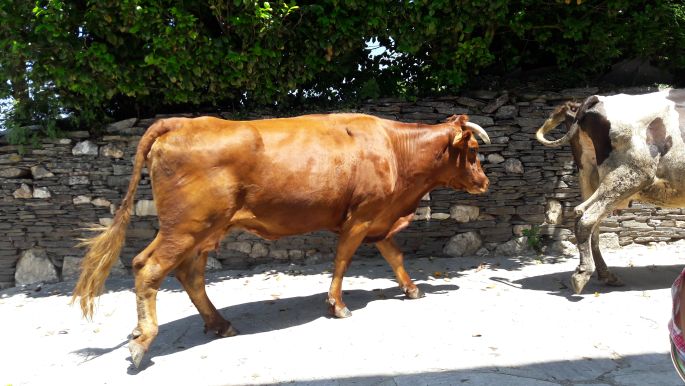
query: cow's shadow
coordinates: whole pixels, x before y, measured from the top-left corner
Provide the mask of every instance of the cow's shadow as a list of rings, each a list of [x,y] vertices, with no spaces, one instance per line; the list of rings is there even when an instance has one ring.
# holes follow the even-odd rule
[[[490,277],[495,281],[525,290],[544,291],[550,294],[566,298],[570,301],[579,301],[583,299],[583,295],[599,293],[634,291],[645,291],[670,288],[673,282],[683,269],[683,264],[657,265],[626,267],[609,267],[610,271],[617,275],[624,282],[624,286],[607,286],[599,281],[595,272],[585,287],[581,295],[574,294],[571,288],[570,279],[574,271],[560,271],[543,275],[528,277],[510,282],[505,279],[497,277]]]
[[[313,295],[263,300],[233,305],[218,310],[239,332],[241,337],[300,326],[324,318],[335,319],[328,312],[324,301],[327,297],[327,291]],[[217,339],[212,333],[203,333],[204,322],[198,313],[159,325],[159,333],[140,368],[129,366],[129,373],[134,374],[154,364],[154,358],[169,355],[211,342]],[[354,313],[365,308],[369,303],[377,301],[422,301],[420,300],[408,300],[398,287],[393,286],[372,290],[354,290],[344,291],[344,299],[349,309]],[[73,352],[89,360],[107,354],[124,346],[129,340],[125,340],[110,348],[87,347]],[[452,284],[434,285],[426,283],[421,283],[417,286],[430,297],[457,290],[459,286]]]

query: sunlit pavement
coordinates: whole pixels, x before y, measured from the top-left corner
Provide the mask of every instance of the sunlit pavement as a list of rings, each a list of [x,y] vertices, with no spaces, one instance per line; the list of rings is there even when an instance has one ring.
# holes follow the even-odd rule
[[[671,308],[670,285],[685,264],[685,248],[682,243],[666,246],[630,247],[604,254],[609,265],[628,285],[618,288],[603,287],[594,278],[579,297],[567,288],[569,276],[577,264],[577,256],[555,257],[415,259],[407,257],[407,269],[427,297],[407,301],[396,286],[390,269],[382,259],[356,259],[344,280],[344,299],[354,316],[341,320],[328,317],[324,300],[330,281],[329,264],[305,266],[261,266],[249,271],[224,271],[208,274],[208,294],[219,310],[241,332],[237,337],[218,339],[203,334],[203,323],[187,296],[172,277],[166,280],[158,296],[159,334],[139,371],[131,365],[126,339],[136,321],[132,279],[111,279],[92,322],[82,319],[78,309],[67,305],[73,282],[0,291],[0,385],[224,385],[289,383],[316,385],[579,385],[681,385],[669,359],[667,323]]]

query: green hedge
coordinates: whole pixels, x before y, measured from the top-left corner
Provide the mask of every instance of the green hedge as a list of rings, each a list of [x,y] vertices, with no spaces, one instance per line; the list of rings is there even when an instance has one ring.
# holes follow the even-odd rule
[[[93,128],[109,119],[148,114],[160,110],[269,105],[288,107],[324,101],[343,102],[386,96],[417,96],[456,91],[481,74],[502,74],[521,68],[557,66],[572,79],[589,79],[623,58],[642,57],[677,72],[685,72],[685,6],[681,0],[650,0],[561,1],[547,0],[489,1],[403,0],[387,1],[333,0],[274,2],[234,0],[78,0],[70,1],[48,0],[0,0],[0,69],[0,74],[7,80],[0,85],[0,99],[10,97],[15,100],[6,123],[10,128],[33,123],[53,122],[66,115],[74,125]],[[370,56],[367,41],[388,48],[382,55]],[[16,141],[26,140],[24,134],[15,132]]]

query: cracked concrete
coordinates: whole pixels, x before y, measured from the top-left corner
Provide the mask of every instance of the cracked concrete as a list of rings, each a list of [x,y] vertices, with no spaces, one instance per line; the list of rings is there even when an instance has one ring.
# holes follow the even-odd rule
[[[628,285],[613,289],[591,281],[583,295],[572,295],[567,283],[578,257],[407,259],[407,269],[427,296],[417,300],[406,300],[396,286],[390,269],[381,258],[354,261],[344,281],[345,299],[354,316],[340,321],[327,317],[324,301],[330,280],[329,263],[309,266],[261,266],[253,270],[216,272],[208,276],[208,294],[222,314],[242,333],[234,338],[216,339],[202,333],[203,323],[188,298],[173,278],[166,280],[158,296],[159,334],[141,370],[131,367],[126,340],[136,321],[132,279],[110,279],[92,323],[81,319],[78,308],[67,306],[73,282],[0,291],[0,313],[4,325],[0,332],[0,385],[33,385],[56,384],[83,385],[227,385],[291,383],[301,385],[474,385],[555,386],[596,385],[609,386],[681,385],[670,362],[667,323],[670,311],[670,284],[685,264],[683,243],[666,246],[632,247],[606,252],[607,263]]]

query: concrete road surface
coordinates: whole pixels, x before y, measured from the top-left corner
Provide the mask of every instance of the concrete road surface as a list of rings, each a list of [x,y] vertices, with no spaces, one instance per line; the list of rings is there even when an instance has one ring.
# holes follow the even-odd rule
[[[671,307],[670,285],[685,264],[685,243],[666,246],[630,247],[606,253],[607,263],[628,285],[620,288],[603,287],[593,279],[580,297],[568,290],[568,278],[577,264],[577,257],[503,257],[436,259],[408,259],[407,269],[426,294],[425,298],[407,301],[396,286],[390,269],[381,258],[354,261],[344,281],[345,299],[354,316],[343,320],[328,318],[324,300],[330,281],[330,263],[307,266],[263,266],[247,271],[222,271],[208,275],[208,294],[222,314],[242,333],[232,338],[218,339],[202,334],[203,322],[175,279],[166,280],[158,296],[159,334],[140,370],[131,366],[126,340],[136,321],[132,279],[110,279],[92,323],[82,319],[78,308],[67,306],[73,282],[0,291],[0,385],[226,385],[291,383],[301,385],[680,385],[670,361],[667,323]]]

